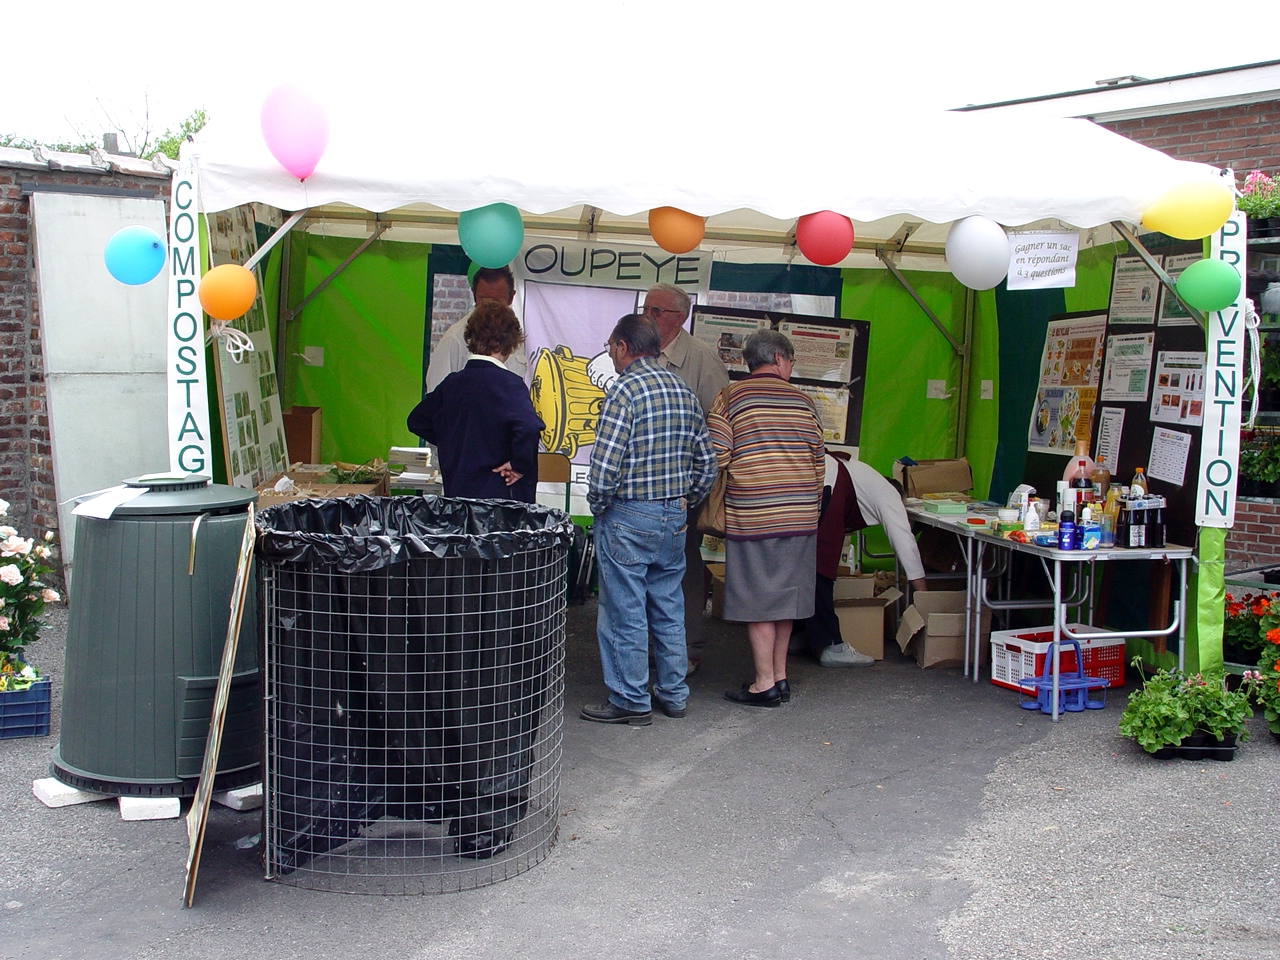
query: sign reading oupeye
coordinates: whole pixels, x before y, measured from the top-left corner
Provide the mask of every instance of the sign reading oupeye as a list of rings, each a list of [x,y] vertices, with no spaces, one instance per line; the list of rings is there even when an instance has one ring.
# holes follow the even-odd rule
[[[1244,215],[1237,210],[1211,237],[1211,258],[1223,260],[1242,274],[1240,293],[1232,305],[1208,314],[1205,403],[1196,509],[1197,526],[1224,528],[1233,526],[1236,503],[1243,383],[1243,365],[1245,330],[1245,287],[1243,281],[1247,240]]]
[[[170,255],[166,366],[168,413],[167,417],[170,469],[175,472],[213,475],[204,338],[204,317],[197,295],[201,275],[198,231],[199,215],[194,163],[188,159],[180,165],[172,180],[169,235]]]

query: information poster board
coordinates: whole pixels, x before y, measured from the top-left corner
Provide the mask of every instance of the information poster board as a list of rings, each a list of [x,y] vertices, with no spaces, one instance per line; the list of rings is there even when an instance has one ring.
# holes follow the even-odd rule
[[[228,338],[216,338],[213,351],[228,484],[252,489],[289,466],[271,338],[262,299],[263,284],[260,268],[255,268],[259,292],[247,314],[225,325],[243,334],[253,346],[252,350],[236,350]],[[245,206],[207,215],[212,266],[246,262],[257,250],[254,214],[251,207]]]
[[[1040,374],[1036,400],[1028,430],[1028,451],[1044,453],[1072,453],[1077,439],[1090,439],[1091,416],[1098,392],[1106,327],[1106,315],[1089,313],[1055,318],[1048,325],[1040,361]]]
[[[748,372],[741,355],[742,345],[750,334],[761,328],[776,329],[790,339],[795,350],[795,363],[790,381],[813,399],[823,427],[825,442],[837,446],[855,446],[859,445],[870,329],[868,321],[713,306],[697,305],[693,311],[692,335],[715,347],[734,380],[745,378]]]

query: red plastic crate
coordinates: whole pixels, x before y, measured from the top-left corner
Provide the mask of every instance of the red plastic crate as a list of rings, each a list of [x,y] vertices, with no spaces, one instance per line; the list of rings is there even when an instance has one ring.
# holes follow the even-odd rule
[[[1034,696],[1035,689],[1017,682],[1024,678],[1041,675],[1053,635],[1052,626],[1006,631],[993,631],[991,635],[992,684]],[[1091,638],[1084,636],[1080,640],[1085,675],[1104,678],[1110,681],[1110,689],[1123,688],[1125,676],[1125,638]],[[1076,671],[1075,650],[1064,646],[1060,655],[1060,671]],[[1069,628],[1076,634],[1101,633],[1102,628],[1072,623]]]

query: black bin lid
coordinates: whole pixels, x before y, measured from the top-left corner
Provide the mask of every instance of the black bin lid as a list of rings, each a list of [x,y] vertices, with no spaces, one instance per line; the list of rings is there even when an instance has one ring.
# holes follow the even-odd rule
[[[209,477],[198,475],[162,475],[156,474],[132,478],[121,481],[126,487],[145,488],[148,492],[116,508],[112,517],[124,516],[190,515],[214,512],[226,512],[241,508],[257,500],[257,491],[231,486],[211,483]]]

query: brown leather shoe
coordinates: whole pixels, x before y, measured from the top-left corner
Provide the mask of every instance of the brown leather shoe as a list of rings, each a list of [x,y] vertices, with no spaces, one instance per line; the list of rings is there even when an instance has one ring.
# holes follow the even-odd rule
[[[585,720],[601,723],[616,724],[626,724],[639,726],[650,725],[652,721],[651,711],[631,711],[620,708],[607,701],[602,704],[586,704],[580,710],[580,717]]]

